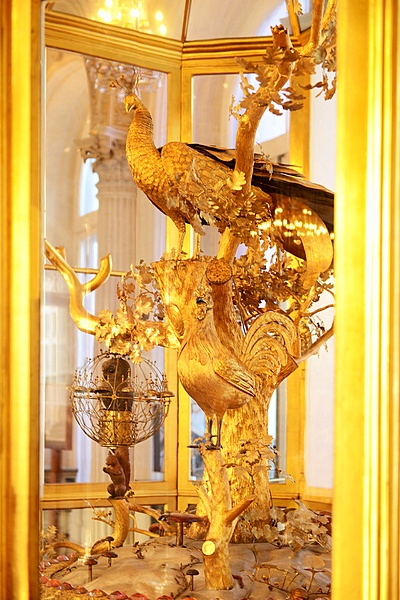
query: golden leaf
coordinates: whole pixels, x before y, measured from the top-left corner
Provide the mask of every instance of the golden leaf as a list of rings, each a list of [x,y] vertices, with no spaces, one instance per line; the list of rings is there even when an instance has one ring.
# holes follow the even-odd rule
[[[303,558],[302,563],[303,567],[308,568],[312,570],[320,570],[324,568],[325,566],[325,561],[319,556],[313,555],[309,554],[311,555],[307,555]]]
[[[141,314],[145,315],[150,313],[153,307],[153,303],[149,297],[144,295],[143,296],[139,296],[136,301],[136,311]]]
[[[242,189],[246,182],[245,175],[242,171],[238,171],[235,169],[232,174],[232,175],[227,181],[228,186],[233,190],[238,191]]]
[[[117,337],[111,341],[110,346],[109,346],[111,351],[116,353],[117,354],[125,355],[129,352],[130,348],[130,342],[119,337]]]
[[[302,6],[299,0],[292,0],[293,8],[294,12],[298,15],[302,15],[303,13]]]
[[[102,324],[106,325],[114,322],[114,318],[112,313],[108,310],[101,310],[99,314],[99,320],[101,323]]]

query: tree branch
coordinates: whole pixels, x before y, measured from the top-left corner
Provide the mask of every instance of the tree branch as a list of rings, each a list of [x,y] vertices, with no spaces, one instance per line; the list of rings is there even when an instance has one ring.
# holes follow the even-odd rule
[[[298,364],[303,362],[318,351],[320,347],[330,339],[334,334],[334,324],[332,324],[331,328],[328,330],[320,337],[307,349],[306,353],[301,356],[297,359]]]
[[[336,10],[336,0],[329,0],[326,8],[324,12],[324,0],[314,0],[311,27],[310,38],[307,44],[299,51],[302,56],[307,56],[314,51],[319,44],[321,39],[321,34],[325,27],[332,19]]]
[[[301,313],[301,316],[304,317],[310,317],[329,308],[335,308],[335,304],[328,304],[311,312],[305,313]]]
[[[251,495],[253,496],[248,496],[243,502],[239,504],[234,507],[227,513],[225,521],[227,525],[233,522],[240,514],[246,510],[255,499],[255,495]]]
[[[321,33],[323,16],[324,8],[324,0],[314,0],[313,5],[312,20],[311,27],[310,38],[308,42],[301,51],[300,53],[305,56],[307,55],[316,48],[319,42]]]

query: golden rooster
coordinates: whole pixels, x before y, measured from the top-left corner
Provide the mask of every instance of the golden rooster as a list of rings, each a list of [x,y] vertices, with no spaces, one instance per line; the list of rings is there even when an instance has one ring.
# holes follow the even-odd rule
[[[213,317],[211,295],[197,297],[196,321],[194,326],[190,328],[183,340],[178,360],[178,372],[181,383],[190,396],[196,401],[207,417],[210,442],[208,448],[219,448],[222,420],[226,410],[239,408],[255,396],[256,381],[254,376],[242,361],[236,358],[222,343],[218,336]],[[218,421],[217,428],[217,439],[215,444],[211,444],[213,419],[216,417]]]
[[[234,175],[235,160],[233,152],[210,146],[192,145],[179,142],[169,142],[159,151],[153,142],[153,122],[149,112],[136,94],[128,94],[124,100],[126,111],[134,113],[126,140],[126,156],[134,181],[156,207],[173,220],[179,232],[179,253],[181,252],[185,233],[185,223],[189,223],[197,234],[204,235],[203,224],[216,225],[221,231],[237,217],[235,210],[243,200],[240,194],[240,184],[235,186]],[[266,165],[265,160],[256,160],[253,179],[256,184],[252,186],[253,199],[262,207],[265,218],[271,217],[274,222],[274,231],[288,251],[304,259],[301,245],[292,228],[286,229],[286,225],[299,221],[298,214],[303,215],[302,220],[308,220],[318,227],[331,232],[333,227],[333,194],[325,188],[307,181],[296,171],[284,165]],[[212,201],[212,195],[219,197],[218,207]]]
[[[221,429],[223,417],[227,410],[237,409],[262,392],[267,377],[272,378],[275,385],[283,372],[291,371],[297,366],[292,356],[296,351],[297,335],[293,322],[285,315],[270,311],[258,317],[246,333],[242,344],[234,353],[214,321],[213,304],[210,292],[197,297],[196,323],[188,330],[183,338],[178,363],[178,371],[181,383],[187,392],[197,403],[204,412],[208,420],[209,449],[217,449],[221,447]],[[211,441],[214,436],[212,432],[215,417],[217,421],[217,431],[215,445]]]

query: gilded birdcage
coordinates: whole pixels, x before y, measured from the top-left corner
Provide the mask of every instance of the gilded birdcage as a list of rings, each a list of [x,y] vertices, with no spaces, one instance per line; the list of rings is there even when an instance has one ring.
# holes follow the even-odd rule
[[[153,362],[144,359],[138,364],[134,364],[126,357],[109,353],[102,353],[94,358],[88,359],[83,368],[76,370],[72,384],[68,389],[73,414],[79,426],[86,435],[104,447],[115,448],[119,446],[131,447],[149,438],[162,427],[168,412],[170,402],[174,394],[168,390],[166,377]]]

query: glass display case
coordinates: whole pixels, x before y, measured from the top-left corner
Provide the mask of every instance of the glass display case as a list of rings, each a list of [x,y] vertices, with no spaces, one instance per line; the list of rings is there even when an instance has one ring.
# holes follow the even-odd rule
[[[111,100],[107,122],[96,120],[93,73],[102,74],[110,68],[133,67],[151,81],[145,95],[159,129],[157,144],[180,139],[208,143],[207,128],[216,135],[211,143],[231,145],[234,137],[229,119],[222,115],[226,97],[237,90],[237,54],[257,60],[265,50],[265,31],[244,20],[241,34],[232,21],[223,20],[230,32],[211,33],[217,21],[194,24],[208,5],[193,2],[170,4],[177,18],[173,25],[167,10],[147,25],[137,14],[133,28],[126,27],[117,16],[106,17],[107,3],[97,3],[97,17],[87,11],[89,3],[43,3],[43,63],[48,71],[42,99],[44,120],[42,157],[45,204],[38,206],[38,159],[31,146],[38,143],[38,89],[22,73],[8,90],[16,104],[9,114],[14,173],[23,171],[25,161],[16,158],[17,142],[26,139],[27,123],[25,110],[18,125],[16,90],[29,90],[30,139],[26,153],[31,171],[26,180],[4,177],[4,186],[10,189],[14,208],[5,210],[7,224],[15,213],[22,228],[18,247],[33,275],[28,281],[16,260],[14,275],[8,267],[4,314],[10,314],[11,298],[21,331],[26,331],[33,348],[29,356],[13,335],[7,361],[14,376],[7,380],[7,420],[10,415],[13,425],[3,440],[9,450],[13,445],[14,467],[19,464],[19,478],[34,492],[36,476],[41,476],[40,507],[43,527],[55,522],[75,533],[84,522],[82,514],[72,518],[73,511],[85,511],[84,502],[98,502],[100,510],[107,500],[106,478],[102,470],[103,458],[94,456],[102,451],[82,436],[71,417],[65,388],[83,360],[99,351],[93,338],[79,334],[69,317],[68,299],[58,274],[38,258],[38,246],[32,243],[37,214],[41,213],[42,235],[64,248],[82,283],[97,275],[100,258],[110,250],[116,258],[108,290],[99,292],[84,304],[90,314],[111,306],[115,296],[115,283],[133,260],[157,260],[165,249],[176,244],[176,231],[159,215],[145,198],[136,198],[132,206],[103,212],[106,202],[124,193],[107,186],[107,166],[102,159],[111,160],[116,174],[121,137]],[[335,383],[340,427],[336,431],[336,473],[343,473],[347,454],[357,473],[366,475],[375,503],[388,501],[374,465],[396,472],[395,451],[385,465],[381,462],[393,445],[393,425],[399,421],[390,407],[391,419],[385,421],[385,397],[378,381],[393,381],[393,371],[380,379],[373,345],[361,337],[361,352],[344,345],[346,335],[356,342],[355,334],[371,316],[367,310],[383,306],[385,300],[367,297],[367,308],[351,312],[342,299],[339,305],[339,364]],[[285,440],[285,467],[296,481],[276,484],[273,493],[283,507],[298,497],[321,509],[330,508],[333,491],[333,392],[333,379],[314,357],[306,369],[300,368],[286,383],[286,420],[276,419],[278,430]],[[190,481],[201,475],[201,466],[188,448],[197,432],[197,409],[178,383],[175,352],[166,351],[155,356],[166,373],[175,395],[165,428],[138,456],[135,448],[133,489],[144,506],[183,511],[198,500]],[[324,114],[315,126],[318,109],[312,101],[301,115],[295,114],[270,139],[263,135],[260,144],[275,159],[300,165],[312,180],[317,156],[323,154],[316,131],[336,116]],[[361,506],[368,494],[338,474],[335,480],[338,512],[345,519],[339,526],[338,549],[345,538],[346,502],[353,506],[357,497]],[[30,582],[34,568],[20,560],[28,535],[34,541],[36,535],[26,524],[26,505],[16,492],[16,513],[23,539],[14,555],[24,572],[20,581]],[[344,157],[339,158],[339,214],[349,229],[349,221],[340,199],[344,189],[365,189],[350,182],[363,179],[359,168],[344,183]],[[339,275],[342,293],[354,301],[347,286],[374,282],[374,269],[368,278],[352,267],[352,260],[349,273]],[[280,5],[271,3],[264,20],[267,28],[271,14],[288,20],[296,42],[307,36],[300,19],[280,15]],[[112,241],[113,219],[121,210],[130,216],[117,225],[127,229],[130,240],[128,251],[121,243],[126,234]],[[41,346],[36,338],[39,286],[33,279],[41,261]],[[344,233],[338,240],[339,267],[345,264],[345,250],[353,248]],[[40,437],[36,423],[40,355],[42,429]],[[353,97],[352,93],[339,109],[341,140],[348,140],[344,107]],[[355,542],[357,566],[369,539],[365,531]],[[42,463],[38,468],[36,450],[28,461],[20,460],[28,448],[43,448]],[[362,212],[361,218],[371,223],[363,204],[357,201],[346,207],[356,219],[355,204]],[[394,220],[373,210],[375,220],[393,230]],[[38,69],[31,65],[39,57],[36,38],[34,58],[27,71],[38,84]],[[29,288],[29,305],[16,290],[16,278],[20,286]],[[381,532],[392,549],[391,536],[380,516]],[[33,493],[28,511],[29,524],[37,507]],[[371,453],[367,437],[378,440],[379,452]],[[207,251],[213,254],[219,240],[209,236]],[[365,132],[362,109],[355,120],[360,124],[360,139]],[[353,385],[349,372],[360,373],[359,388]],[[363,519],[374,529],[374,522],[362,508]],[[395,504],[395,494],[390,484],[388,492],[392,508]],[[382,344],[388,368],[394,363]],[[359,370],[360,359],[367,357],[367,369]],[[362,416],[366,416],[362,433],[356,426]],[[16,479],[9,464],[7,473],[10,483]],[[11,55],[16,65],[23,49]],[[29,207],[21,200],[28,195],[32,199]],[[363,158],[366,150],[358,143],[357,149]],[[254,7],[254,22],[262,20]],[[39,37],[39,29],[34,23],[31,30]],[[310,123],[313,138],[309,157]],[[345,42],[342,34],[342,48],[350,45],[350,38]],[[10,319],[12,332],[16,332],[15,320]],[[11,107],[8,95],[1,103]],[[379,176],[372,156],[372,171]],[[368,264],[375,251],[375,245],[368,255]],[[2,539],[11,532],[7,524]],[[15,423],[18,408],[20,431]],[[30,243],[33,253],[23,252]],[[347,65],[343,79],[349,82]],[[389,299],[394,287],[387,285]],[[1,11],[4,22],[10,16]],[[205,39],[205,30],[214,37]],[[16,353],[21,366],[16,368]],[[29,22],[23,30],[29,34]]]
[[[120,277],[141,260],[148,264],[158,260],[174,239],[174,230],[132,181],[125,155],[125,140],[131,117],[124,112],[122,87],[109,85],[116,81],[136,82],[136,88],[153,117],[155,145],[161,147],[180,129],[185,141],[234,148],[238,122],[230,114],[231,98],[238,102],[242,96],[238,64],[228,49],[220,66],[207,61],[208,47],[195,58],[182,56],[182,84],[177,79],[176,42],[184,32],[187,42],[217,38],[244,38],[269,35],[272,22],[290,20],[282,3],[257,3],[247,21],[237,19],[230,3],[231,19],[213,21],[218,28],[213,33],[205,4],[193,2],[190,9],[181,2],[164,8],[137,3],[135,15],[128,17],[123,2],[107,5],[100,2],[75,3],[59,0],[45,7],[46,75],[44,100],[45,212],[44,230],[46,239],[57,246],[65,246],[66,256],[82,283],[89,281],[99,269],[99,260],[110,252],[113,262],[110,280],[99,290],[85,298],[85,309],[94,316],[104,309],[118,310],[116,288]],[[47,262],[43,281],[42,336],[42,391],[45,435],[43,509],[48,516],[63,507],[67,511],[88,501],[107,505],[107,475],[102,469],[108,451],[86,437],[71,415],[67,391],[75,370],[101,351],[93,336],[78,331],[68,313],[68,291],[58,273]],[[188,447],[205,432],[205,416],[176,380],[176,355],[158,348],[148,356],[166,371],[174,396],[165,426],[151,438],[131,450],[132,486],[136,495],[174,510],[198,502],[190,481],[202,479],[203,463],[197,451]],[[304,495],[304,432],[307,431],[306,448],[310,446],[306,407],[309,401],[301,370],[275,393],[270,409],[269,430],[279,451],[278,463],[271,467],[270,479],[281,504],[295,495]],[[294,155],[308,165],[308,142],[297,143],[302,120],[286,112],[279,116],[266,112],[258,130],[255,149],[276,163],[289,163]],[[331,483],[311,486],[307,496],[317,505],[329,501]],[[217,254],[219,233],[211,228],[202,242],[203,253]],[[78,36],[93,34],[87,54],[77,51]],[[126,37],[126,28],[143,33],[140,56],[135,53],[136,36]],[[236,53],[260,52],[249,39],[234,49]],[[157,24],[164,23],[164,56],[160,59]],[[300,33],[303,24],[291,14],[292,28]],[[258,85],[254,76],[249,85]],[[281,476],[287,472],[290,480]]]

